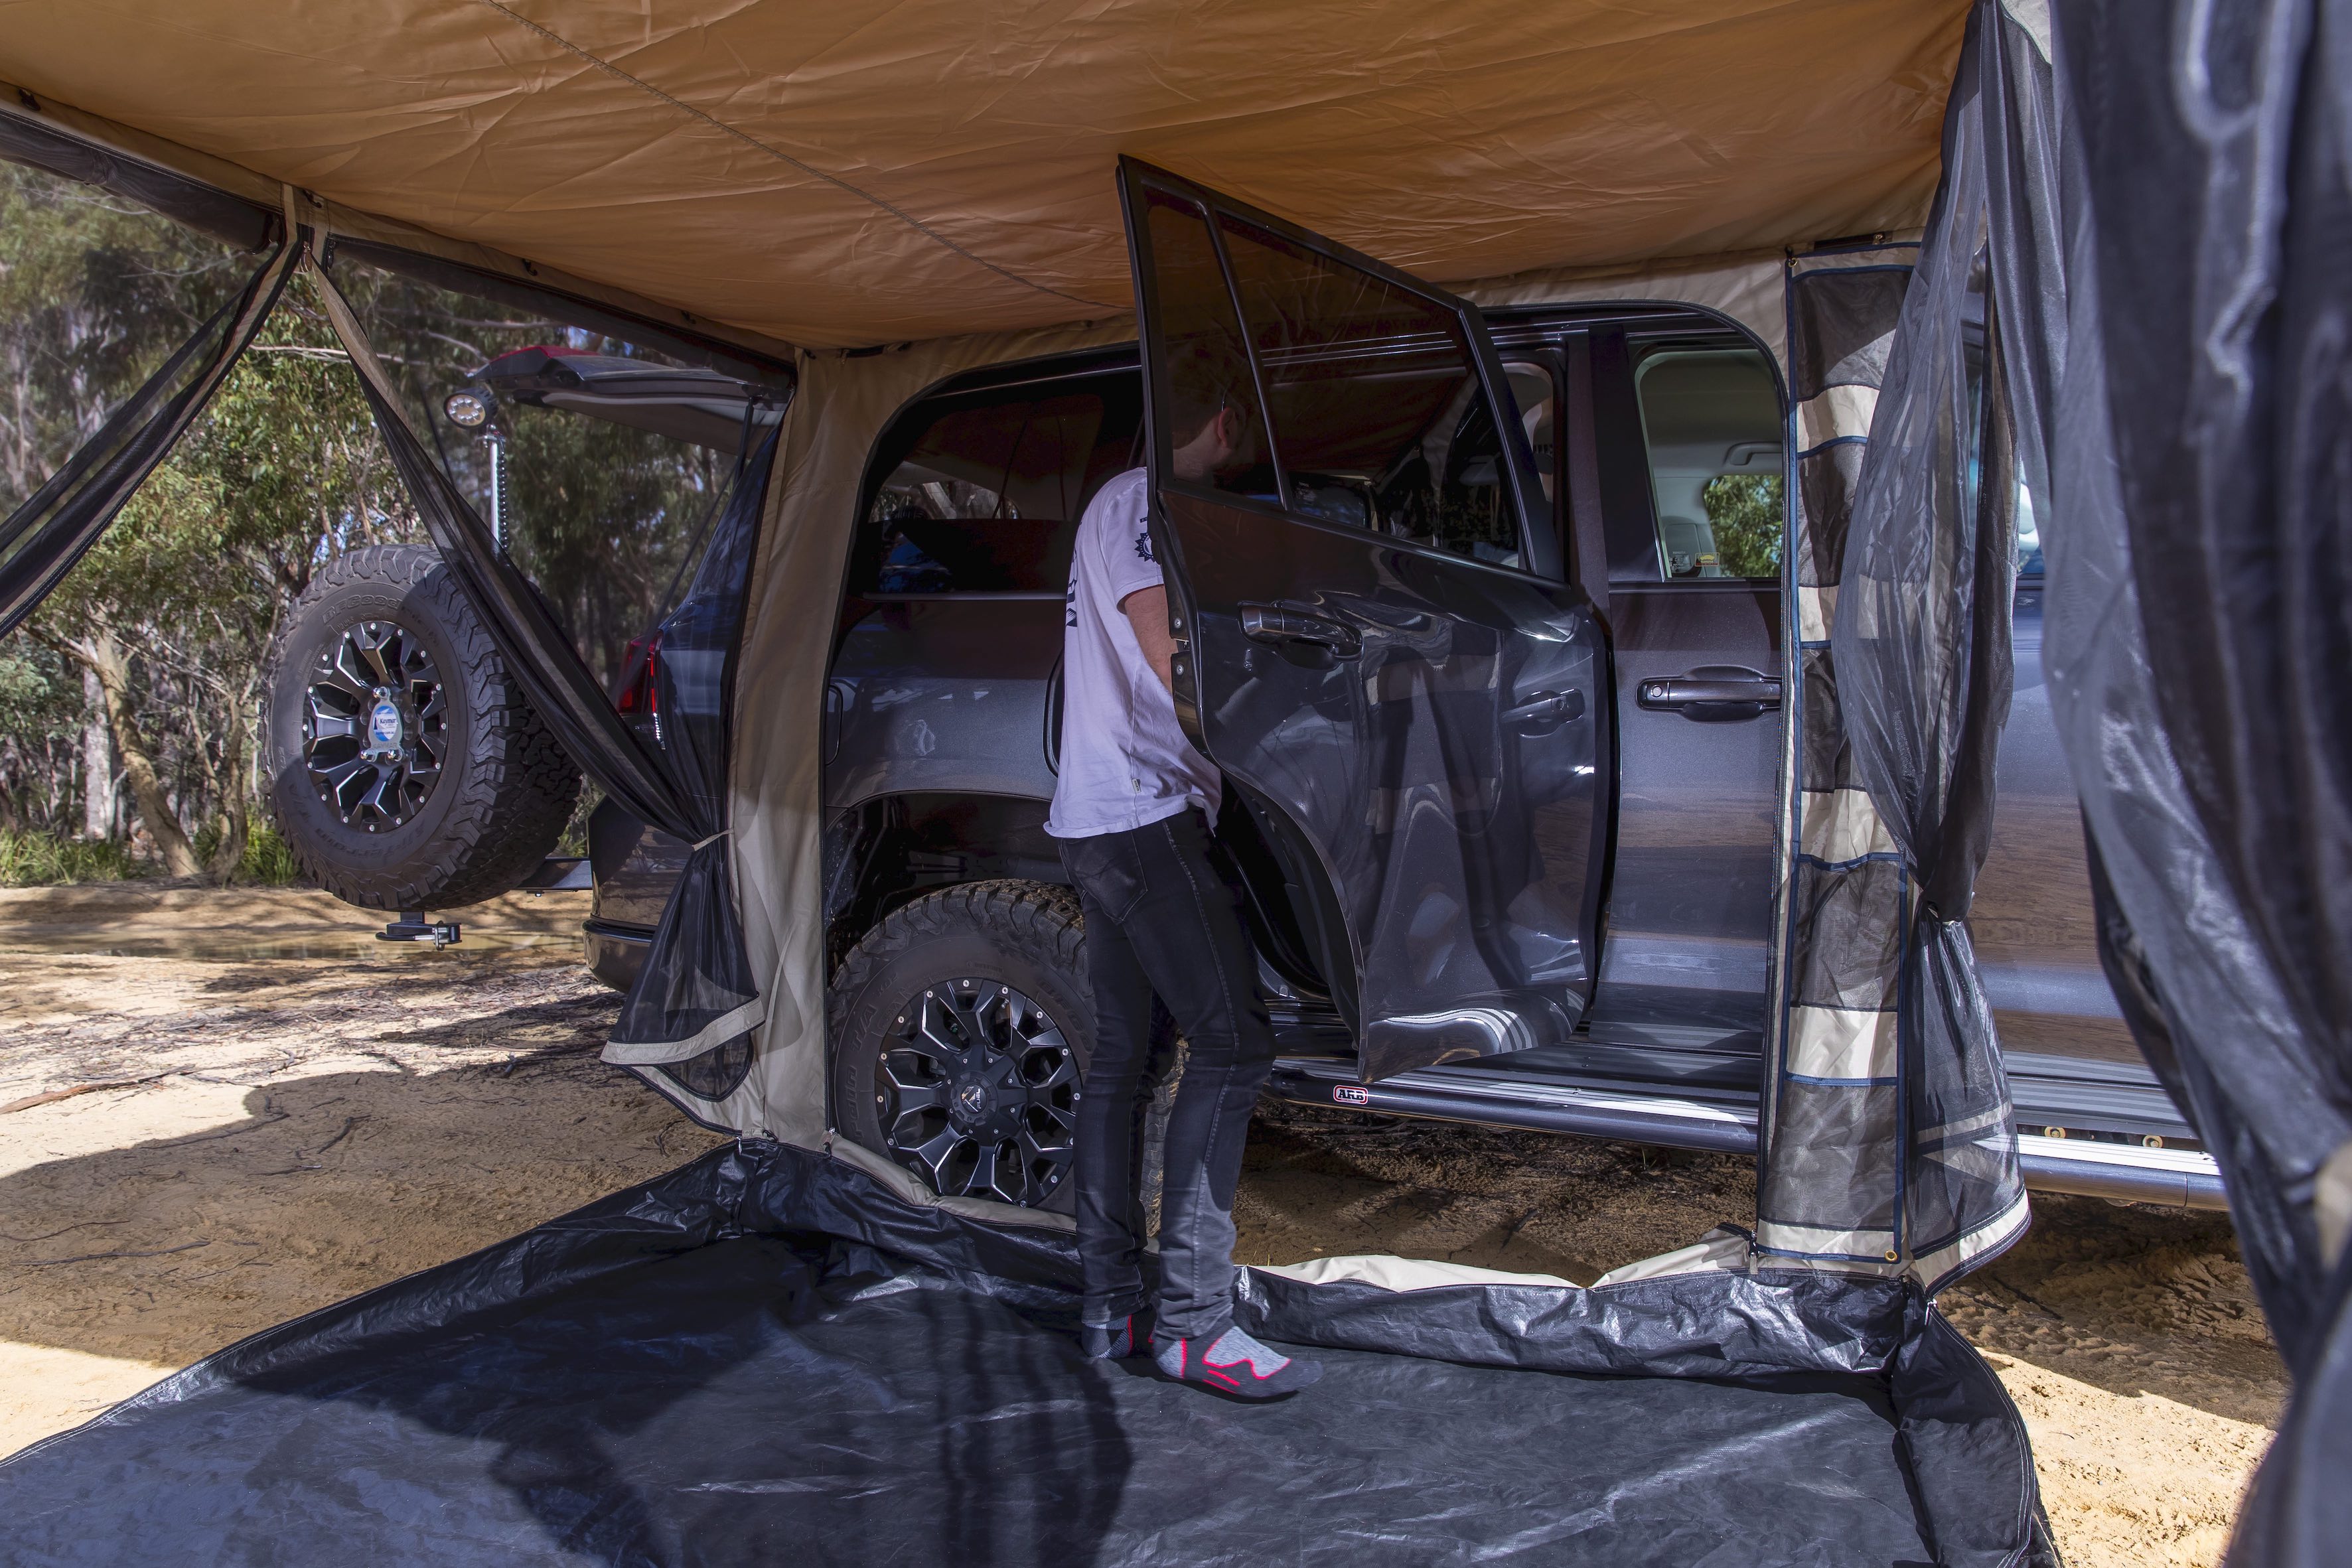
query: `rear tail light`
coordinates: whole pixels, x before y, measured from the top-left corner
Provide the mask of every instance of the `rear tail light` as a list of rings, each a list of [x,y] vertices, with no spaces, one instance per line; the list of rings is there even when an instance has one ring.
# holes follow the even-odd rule
[[[660,633],[656,631],[631,642],[627,647],[620,689],[614,705],[622,718],[651,725],[656,740],[660,739],[657,685]]]

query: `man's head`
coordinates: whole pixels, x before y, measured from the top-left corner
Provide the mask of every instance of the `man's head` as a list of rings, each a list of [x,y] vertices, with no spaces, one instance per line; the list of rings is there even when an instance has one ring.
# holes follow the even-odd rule
[[[1174,346],[1171,355],[1171,407],[1170,411],[1171,464],[1175,476],[1194,481],[1210,481],[1244,465],[1251,455],[1255,422],[1246,392],[1250,377],[1248,362],[1237,347],[1214,337],[1202,337]]]
[[[1171,467],[1177,477],[1196,481],[1211,481],[1219,471],[1229,468],[1244,443],[1244,427],[1240,411],[1228,405],[1218,408],[1188,436],[1181,424],[1172,431],[1174,444],[1171,456]]]

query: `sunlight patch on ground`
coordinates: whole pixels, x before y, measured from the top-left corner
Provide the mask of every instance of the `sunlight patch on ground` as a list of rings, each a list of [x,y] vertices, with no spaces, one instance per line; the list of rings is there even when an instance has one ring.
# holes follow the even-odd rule
[[[85,1421],[169,1375],[174,1368],[148,1362],[99,1355],[73,1350],[0,1341],[0,1454],[9,1453],[38,1438]]]
[[[2271,1437],[2269,1430],[2150,1393],[2119,1395],[2005,1355],[1988,1355],[2027,1422],[2046,1508],[2065,1560],[2071,1563],[2124,1563],[2203,1568],[2221,1563],[2240,1498]]]
[[[0,1139],[0,1178],[53,1161],[83,1157],[109,1151],[235,1128],[250,1121],[246,1106],[254,1091],[247,1086],[173,1077],[132,1089],[98,1091],[8,1113],[5,1139]],[[37,1215],[18,1214],[11,1239],[28,1243],[42,1227]]]

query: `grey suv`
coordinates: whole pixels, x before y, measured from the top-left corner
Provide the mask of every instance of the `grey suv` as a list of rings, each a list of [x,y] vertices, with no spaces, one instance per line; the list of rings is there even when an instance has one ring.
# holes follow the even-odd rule
[[[1225,715],[1222,758],[1255,744],[1258,778],[1287,779],[1288,800],[1234,785],[1217,830],[1245,883],[1263,981],[1283,1051],[1273,1087],[1297,1101],[1716,1150],[1752,1149],[1767,994],[1781,695],[1780,549],[1785,400],[1771,358],[1738,327],[1690,308],[1494,311],[1486,319],[1558,535],[1524,540],[1497,497],[1505,444],[1482,404],[1415,405],[1411,365],[1397,367],[1393,420],[1324,438],[1312,468],[1238,477],[1231,510],[1256,533],[1249,551],[1188,549],[1198,593],[1231,592],[1253,678],[1281,711]],[[1062,1110],[1082,1068],[1086,1006],[1061,862],[1042,825],[1055,784],[1064,582],[1076,519],[1100,484],[1142,461],[1143,380],[1131,350],[993,368],[937,387],[899,413],[871,454],[839,612],[824,727],[836,1126],[945,1189],[1045,1202],[1068,1158]],[[2016,605],[2017,693],[2001,757],[1998,831],[1971,924],[2007,1055],[2029,1180],[2048,1188],[2218,1205],[2212,1165],[2137,1053],[2098,968],[2077,810],[2040,683],[2041,560],[2027,533]],[[1487,644],[1493,674],[1480,690],[1415,688],[1391,655],[1370,712],[1455,792],[1450,809],[1416,822],[1410,791],[1349,775],[1347,750],[1321,736],[1370,613],[1397,635]],[[685,851],[606,804],[592,819],[589,961],[614,986],[632,981]],[[947,1116],[945,1047],[991,1030],[1016,1048],[989,1113],[1015,1133],[987,1149]],[[1580,1018],[1538,1005],[1386,1007],[1370,1038],[1359,1025],[1368,986],[1465,997],[1497,969],[1558,978],[1590,997]],[[1559,634],[1568,591],[1546,559],[1577,559],[1606,647]],[[1399,894],[1381,879],[1412,881],[1413,922],[1368,941],[1349,914]],[[1614,724],[1583,712],[1581,675],[1610,669]],[[1357,861],[1331,849],[1360,823]],[[625,690],[624,713],[656,722]]]

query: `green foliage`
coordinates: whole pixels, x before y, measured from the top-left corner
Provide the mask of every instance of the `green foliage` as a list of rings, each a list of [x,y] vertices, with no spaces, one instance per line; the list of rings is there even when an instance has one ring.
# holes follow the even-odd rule
[[[58,835],[80,823],[85,732],[110,723],[85,698],[85,667],[127,695],[128,718],[110,726],[119,763],[157,784],[137,798],[142,823],[185,832],[200,852],[220,850],[237,818],[250,835],[233,878],[278,883],[295,877],[291,858],[254,810],[263,657],[288,608],[324,563],[354,546],[424,538],[358,385],[307,277],[299,277],[198,421],[23,632],[0,645],[0,826],[23,837],[7,863],[34,880],[94,874],[102,852]],[[0,163],[0,516],[38,487],[129,393],[241,287],[257,261],[122,202],[44,172]],[[503,415],[511,438],[511,548],[599,677],[613,677],[627,643],[657,622],[734,460],[666,438],[553,410],[520,406]],[[441,401],[498,354],[534,344],[628,356],[630,346],[405,280],[350,267],[342,277],[385,360],[459,484],[486,497],[487,448],[441,418]]]
[[[293,287],[257,342],[236,364],[195,428],[139,492],[44,608],[45,617],[67,628],[89,620],[140,621],[174,646],[221,636],[238,657],[206,667],[236,685],[250,674],[286,602],[307,585],[318,564],[354,544],[417,538],[414,515],[376,436],[363,399],[304,281]]]
[[[267,886],[289,886],[304,881],[289,842],[267,820],[257,820],[250,833],[234,879],[240,883]]]
[[[684,564],[733,472],[734,458],[665,436],[559,410],[507,402],[498,415],[508,436],[509,552],[539,589],[593,674],[608,685],[621,671],[628,643],[656,624],[671,604]],[[447,423],[442,402],[490,361],[519,349],[540,347],[669,362],[629,343],[541,319],[488,312],[484,303],[403,278],[355,269],[341,279],[378,351],[394,371],[415,423],[431,433],[447,469],[487,517],[490,465],[488,445]]]
[[[509,532],[509,550],[550,600],[594,674],[608,685],[621,671],[627,644],[655,624],[667,607],[662,601],[712,499],[731,471],[732,459],[645,431],[592,422],[556,410],[513,410],[510,467],[517,526]]]
[[[108,413],[235,293],[253,263],[215,242],[103,193],[19,165],[0,163],[0,511],[9,510],[37,487]]]
[[[551,855],[557,858],[572,857],[585,858],[589,853],[588,820],[604,798],[604,792],[594,780],[583,779],[575,809]]]
[[[0,831],[0,886],[21,887],[129,880],[148,874],[148,868],[132,858],[127,846],[116,840],[79,841],[47,832]]]
[[[304,880],[289,844],[266,818],[256,816],[240,857],[225,880],[239,885],[280,886],[295,885]],[[205,825],[194,837],[194,846],[199,858],[210,865],[217,858],[226,831],[226,823],[217,820]]]
[[[259,674],[269,639],[288,606],[325,560],[355,544],[412,538],[420,533],[355,381],[305,280],[299,280],[196,423],[44,605],[26,632],[0,647],[0,786],[11,802],[0,823],[79,824],[69,804],[83,726],[104,721],[86,705],[79,668],[102,643],[126,651],[135,734],[116,733],[117,747],[148,758],[186,830],[217,846],[222,818],[245,813],[260,712]],[[180,238],[173,225],[28,187],[29,172],[0,172],[0,204],[14,202],[10,244],[23,256],[42,257],[48,286],[65,287],[54,253],[71,250],[78,233],[100,220],[147,236],[151,256],[130,259],[121,245],[87,260],[86,271],[124,268],[166,298],[142,301],[118,277],[110,299],[140,324],[114,333],[121,342],[151,336],[157,355],[184,339],[222,290],[211,269],[171,267]],[[58,338],[72,322],[18,321],[13,340],[0,302],[0,353],[20,347],[13,407],[46,411],[24,485],[34,485],[102,412],[96,396],[79,420],[63,419],[58,364],[107,363],[126,389],[152,367],[128,350],[95,360]],[[225,277],[241,282],[253,259],[238,256]],[[12,405],[12,390],[0,384],[0,406]]]
[[[1726,474],[1708,481],[1700,495],[1715,540],[1719,565],[1727,577],[1778,578],[1785,528],[1783,477],[1779,474],[1748,476]]]

